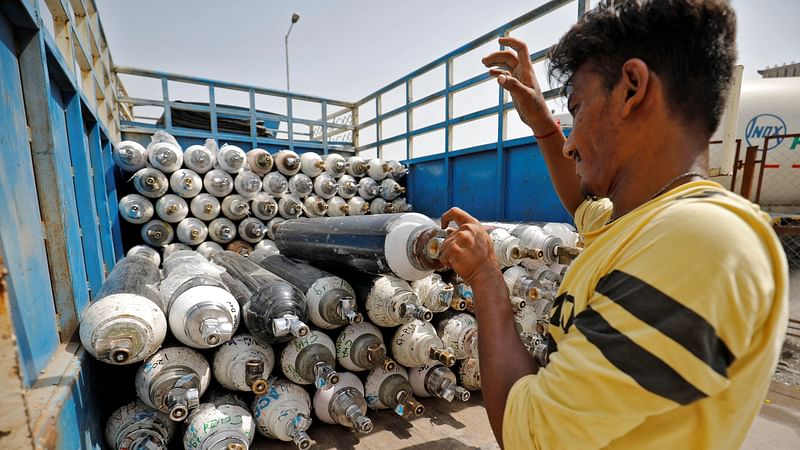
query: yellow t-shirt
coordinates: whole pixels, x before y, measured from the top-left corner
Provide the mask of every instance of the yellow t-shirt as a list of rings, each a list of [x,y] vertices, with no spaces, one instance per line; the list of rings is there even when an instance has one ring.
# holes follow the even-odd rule
[[[567,273],[551,310],[550,361],[546,367],[515,382],[508,396],[504,414],[503,439],[506,449],[739,449],[764,399],[778,359],[788,320],[787,268],[785,254],[765,215],[758,207],[712,182],[702,181],[681,185],[608,224],[612,204],[607,200],[583,203],[575,212],[576,224],[586,247]]]

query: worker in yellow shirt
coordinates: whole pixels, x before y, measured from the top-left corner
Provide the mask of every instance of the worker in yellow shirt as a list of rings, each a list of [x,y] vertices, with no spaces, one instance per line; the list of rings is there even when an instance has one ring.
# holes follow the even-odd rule
[[[472,285],[478,322],[481,379],[488,416],[497,440],[507,449],[732,449],[740,447],[763,401],[777,361],[787,323],[787,269],[785,256],[766,216],[757,206],[706,179],[708,142],[719,123],[736,56],[736,23],[733,9],[726,0],[631,0],[602,4],[581,18],[550,52],[550,75],[564,84],[574,124],[567,140],[550,115],[523,42],[503,37],[499,43],[511,48],[488,55],[483,62],[512,97],[521,119],[532,128],[562,203],[573,215],[585,249],[568,270],[551,309],[547,358],[534,362],[516,334],[507,290],[487,234],[479,222],[457,207],[442,216],[443,227],[453,221],[458,225],[442,246],[442,258]]]

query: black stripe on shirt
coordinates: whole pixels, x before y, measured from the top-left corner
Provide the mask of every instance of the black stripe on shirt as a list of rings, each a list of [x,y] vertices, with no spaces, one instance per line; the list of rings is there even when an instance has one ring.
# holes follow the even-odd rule
[[[629,338],[614,328],[597,312],[589,307],[576,316],[574,323],[587,340],[597,347],[610,363],[626,374],[633,378],[641,387],[655,394],[673,401],[682,405],[686,405],[707,396],[690,383],[663,361],[634,342]]]
[[[679,302],[640,279],[621,271],[616,270],[601,278],[596,287],[596,291],[612,300],[642,321],[676,341],[722,376],[727,377],[727,369],[736,358],[717,334],[713,326],[702,317]]]

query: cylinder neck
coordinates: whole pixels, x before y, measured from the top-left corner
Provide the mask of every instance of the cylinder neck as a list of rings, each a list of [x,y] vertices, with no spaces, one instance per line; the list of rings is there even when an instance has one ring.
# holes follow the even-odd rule
[[[287,434],[292,440],[299,450],[306,450],[314,443],[306,432],[310,426],[312,421],[308,415],[302,413],[297,415],[296,415],[294,419],[287,423]]]

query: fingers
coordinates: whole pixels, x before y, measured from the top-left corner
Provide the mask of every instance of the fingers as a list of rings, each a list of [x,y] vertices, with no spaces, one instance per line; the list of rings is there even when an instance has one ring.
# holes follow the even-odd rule
[[[459,227],[463,224],[468,223],[479,223],[476,219],[458,207],[454,207],[447,211],[441,218],[441,228],[446,229],[451,221],[456,223]]]
[[[511,70],[518,65],[517,55],[510,51],[505,50],[492,53],[483,58],[482,62],[486,67],[499,66],[503,66]]]
[[[518,80],[514,77],[507,73],[497,73],[497,80],[500,85],[511,93],[514,94],[533,94],[532,89],[524,85]]]
[[[522,41],[518,39],[511,37],[503,37],[498,40],[500,45],[508,46],[516,51],[518,55],[518,60],[520,65],[532,65],[530,61],[530,53],[526,44]],[[524,57],[520,57],[519,55],[524,55]]]

